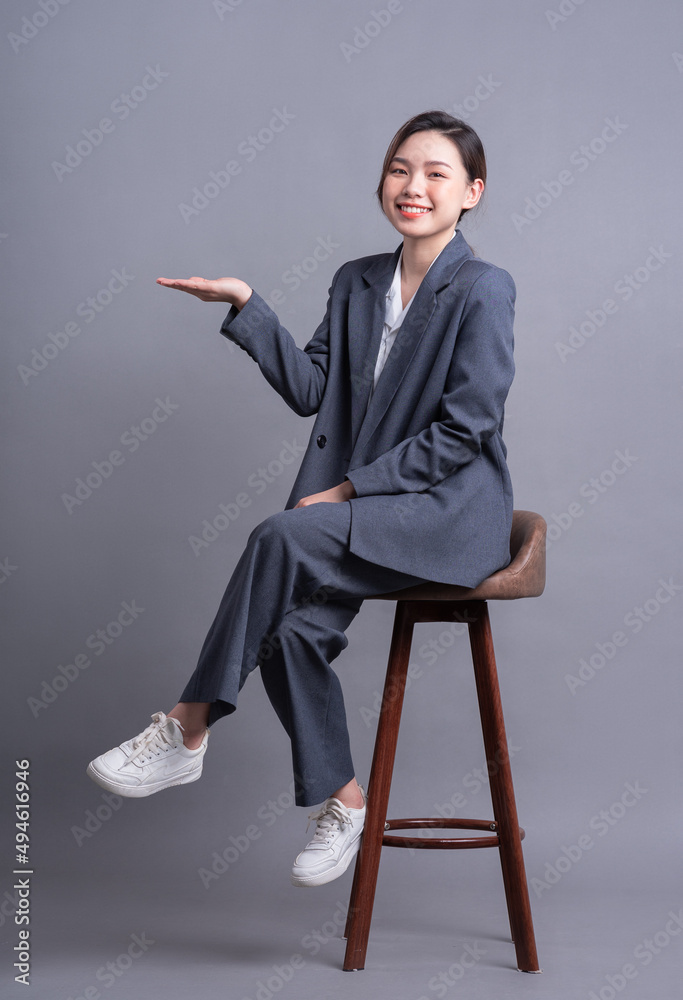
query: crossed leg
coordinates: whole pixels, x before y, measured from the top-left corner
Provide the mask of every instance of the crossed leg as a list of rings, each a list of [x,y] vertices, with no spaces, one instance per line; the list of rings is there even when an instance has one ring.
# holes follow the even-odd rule
[[[348,548],[351,517],[350,503],[319,503],[274,513],[255,527],[234,570],[201,651],[199,661],[176,706],[169,714],[186,726],[188,747],[199,744],[207,726],[235,710],[238,692],[257,665],[271,703],[291,740],[297,805],[312,805],[332,795],[354,808],[362,799],[354,775],[341,685],[330,664],[348,644],[345,632],[367,596],[418,583],[420,578],[373,564],[351,553]]]

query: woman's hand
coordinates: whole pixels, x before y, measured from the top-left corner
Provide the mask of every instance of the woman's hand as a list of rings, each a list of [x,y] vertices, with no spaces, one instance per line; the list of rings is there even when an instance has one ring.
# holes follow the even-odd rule
[[[343,483],[325,491],[302,498],[295,506],[294,508],[303,507],[320,502],[342,502],[356,497],[355,489],[350,480],[345,480]]]
[[[176,279],[158,278],[157,283],[163,286],[173,288],[184,291],[197,297],[206,302],[227,302],[241,310],[252,294],[252,288],[240,279],[228,277],[211,280],[195,276],[189,279]]]

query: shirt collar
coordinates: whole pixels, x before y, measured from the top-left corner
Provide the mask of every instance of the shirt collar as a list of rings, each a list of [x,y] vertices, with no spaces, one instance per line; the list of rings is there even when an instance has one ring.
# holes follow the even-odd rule
[[[395,326],[399,319],[402,319],[410,306],[414,298],[416,293],[411,297],[404,310],[402,306],[401,293],[401,268],[403,253],[403,247],[402,245],[391,286],[386,294],[387,304],[387,321],[391,329]],[[435,257],[430,264],[427,270],[429,270],[445,247]],[[452,236],[448,242],[454,238],[459,230],[455,229]]]

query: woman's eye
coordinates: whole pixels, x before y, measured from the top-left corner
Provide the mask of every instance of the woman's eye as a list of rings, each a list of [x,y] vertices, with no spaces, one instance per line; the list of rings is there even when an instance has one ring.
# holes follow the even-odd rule
[[[406,173],[405,169],[397,167],[396,168],[392,168],[389,170],[389,174]],[[435,177],[446,178],[441,172],[435,171],[430,174],[430,176]]]

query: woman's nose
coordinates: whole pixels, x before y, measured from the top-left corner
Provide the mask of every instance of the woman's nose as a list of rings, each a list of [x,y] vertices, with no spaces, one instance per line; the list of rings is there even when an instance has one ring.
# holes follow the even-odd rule
[[[418,199],[424,197],[424,191],[423,187],[418,180],[413,178],[407,180],[404,186],[403,193],[404,196]]]

